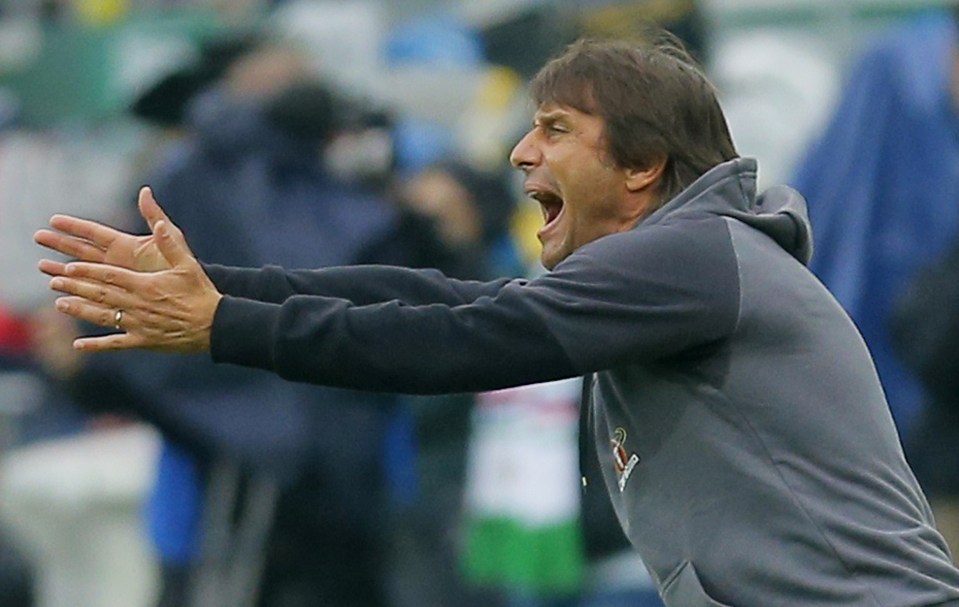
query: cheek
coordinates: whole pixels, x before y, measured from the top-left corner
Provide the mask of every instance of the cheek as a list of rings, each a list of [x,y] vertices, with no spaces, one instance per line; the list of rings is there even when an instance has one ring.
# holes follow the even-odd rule
[[[569,193],[574,195],[582,202],[610,197],[613,188],[622,183],[617,184],[617,173],[599,162],[593,155],[585,158],[580,158],[575,161],[571,159],[567,165],[569,169],[562,175],[562,179],[568,189]]]
[[[604,197],[600,189],[580,192],[586,197],[579,197],[575,203],[569,205],[566,229],[567,237],[574,246],[580,246],[608,234],[620,231],[620,213],[619,206],[614,198]]]

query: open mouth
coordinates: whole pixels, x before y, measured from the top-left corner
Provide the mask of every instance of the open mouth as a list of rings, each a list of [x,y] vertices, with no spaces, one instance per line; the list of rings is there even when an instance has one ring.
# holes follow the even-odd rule
[[[557,219],[560,215],[564,205],[563,199],[553,192],[538,190],[528,192],[528,196],[539,203],[544,217],[544,226],[541,232],[549,228]]]

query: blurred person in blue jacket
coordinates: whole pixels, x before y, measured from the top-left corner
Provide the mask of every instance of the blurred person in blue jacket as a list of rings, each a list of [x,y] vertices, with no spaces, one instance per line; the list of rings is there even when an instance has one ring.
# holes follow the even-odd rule
[[[295,385],[266,373],[249,374],[195,357],[179,358],[142,355],[88,359],[71,382],[75,398],[100,407],[130,411],[157,425],[166,439],[158,465],[156,484],[148,509],[149,530],[162,565],[162,607],[203,604],[280,606],[317,605],[368,607],[385,604],[385,524],[388,501],[384,448],[394,419],[395,396]],[[170,210],[206,257],[230,264],[308,267],[364,263],[406,263],[414,246],[401,213],[379,193],[330,173],[326,155],[330,142],[357,126],[360,113],[326,84],[309,80],[297,53],[252,38],[227,40],[208,53],[213,59],[196,71],[177,74],[139,100],[135,113],[169,127],[185,127],[186,137],[169,149],[150,180],[170,204]],[[224,204],[230,206],[230,220],[221,217]]]
[[[463,569],[464,536],[464,510],[468,444],[476,395],[467,393],[436,396],[402,396],[409,412],[416,457],[412,489],[405,499],[399,500],[393,532],[395,562],[393,566],[391,604],[395,607],[412,607],[420,605],[494,607],[502,602],[497,590],[473,583]],[[395,197],[408,225],[428,232],[410,265],[441,269],[445,274],[466,280],[488,280],[498,276],[520,276],[524,271],[508,229],[517,198],[511,191],[504,171],[482,170],[456,157],[431,160],[400,178]]]
[[[854,318],[872,352],[909,459],[920,482],[929,493],[940,527],[954,548],[959,548],[959,509],[945,505],[959,495],[959,474],[947,483],[933,479],[943,462],[927,453],[938,446],[948,429],[925,409],[923,391],[915,374],[905,367],[890,338],[889,323],[894,303],[920,268],[944,254],[959,232],[959,55],[959,38],[954,11],[929,13],[882,34],[852,67],[845,89],[828,127],[799,166],[792,184],[806,195],[816,238],[816,252],[810,266]]]

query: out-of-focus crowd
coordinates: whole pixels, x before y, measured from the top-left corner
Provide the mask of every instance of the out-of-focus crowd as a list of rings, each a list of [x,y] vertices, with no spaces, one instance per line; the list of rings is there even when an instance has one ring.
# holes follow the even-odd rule
[[[813,269],[851,313],[874,355],[907,456],[932,500],[938,524],[954,548],[959,548],[959,44],[955,9],[940,3],[887,3],[886,10],[841,10],[844,26],[817,27],[840,13],[777,11],[717,1],[402,3],[355,1],[24,0],[0,2],[0,607],[424,607],[652,607],[661,605],[638,557],[629,548],[603,492],[580,492],[576,432],[579,385],[573,380],[480,394],[421,396],[364,393],[292,384],[265,373],[215,365],[206,358],[141,353],[79,355],[70,347],[72,337],[97,331],[54,313],[30,235],[54,212],[68,212],[143,231],[133,202],[138,186],[147,183],[205,263],[302,268],[375,263],[435,268],[454,277],[478,280],[540,273],[535,230],[542,219],[537,206],[525,200],[505,160],[532,117],[524,84],[546,59],[580,36],[644,37],[653,23],[683,39],[716,83],[740,153],[759,157],[761,185],[788,182],[807,197],[815,235]]]

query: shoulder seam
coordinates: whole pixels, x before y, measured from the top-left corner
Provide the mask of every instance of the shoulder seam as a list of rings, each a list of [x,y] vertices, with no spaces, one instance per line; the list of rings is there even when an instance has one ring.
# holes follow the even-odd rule
[[[736,271],[737,282],[736,286],[737,292],[737,303],[736,318],[733,327],[733,333],[738,332],[741,323],[743,307],[742,268],[739,255],[735,245],[735,239],[730,224],[735,219],[728,217],[723,217],[724,222],[729,240],[732,255],[736,264]]]

